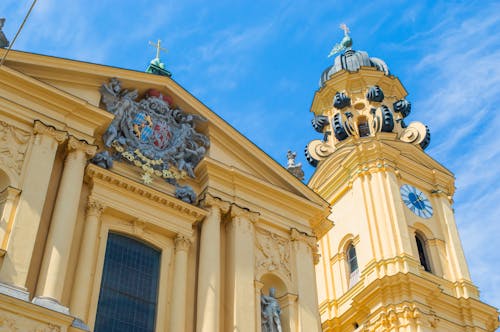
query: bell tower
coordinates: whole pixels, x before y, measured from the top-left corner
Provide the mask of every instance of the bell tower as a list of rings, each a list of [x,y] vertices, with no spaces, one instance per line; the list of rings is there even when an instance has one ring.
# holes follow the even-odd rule
[[[322,139],[311,141],[306,148],[306,158],[317,169],[307,185],[330,203],[333,227],[319,235],[320,262],[316,267],[321,318],[324,331],[494,331],[498,325],[498,313],[496,309],[480,301],[478,288],[472,283],[455,222],[453,208],[454,174],[424,152],[430,141],[430,132],[427,126],[419,122],[407,120],[411,112],[411,104],[406,98],[407,92],[397,77],[391,74],[384,61],[371,57],[365,52],[352,49],[352,41],[347,27],[343,26],[344,36],[341,43],[335,46],[331,54],[337,54],[332,65],[323,72],[311,106],[313,128],[323,135]]]

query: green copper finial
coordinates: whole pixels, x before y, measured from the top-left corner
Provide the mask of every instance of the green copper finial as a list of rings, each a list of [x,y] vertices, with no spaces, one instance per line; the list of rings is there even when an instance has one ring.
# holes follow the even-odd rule
[[[330,57],[338,53],[346,50],[350,50],[352,45],[352,39],[349,34],[349,29],[346,24],[342,23],[341,25],[340,23],[340,27],[344,32],[344,36],[341,42],[335,45],[328,56],[329,57]]]
[[[161,47],[161,40],[158,40],[156,44],[150,41],[148,43],[156,48],[156,57],[152,60],[151,61],[147,69],[146,70],[147,73],[150,73],[162,76],[166,76],[171,77],[171,73],[167,70],[165,69],[165,65],[160,59],[160,51],[168,52],[167,51],[167,49]]]

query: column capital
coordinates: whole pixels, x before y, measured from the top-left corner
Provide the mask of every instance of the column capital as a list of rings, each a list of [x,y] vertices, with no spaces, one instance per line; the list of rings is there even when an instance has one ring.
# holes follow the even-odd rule
[[[188,238],[178,234],[174,240],[175,246],[175,250],[178,251],[188,251],[191,245],[191,240]]]
[[[105,205],[94,197],[90,196],[88,199],[87,208],[87,215],[94,215],[98,217],[100,217],[104,209]]]
[[[215,197],[208,193],[207,192],[201,202],[202,207],[215,207],[219,209],[221,213],[226,213],[228,212],[230,207],[230,203],[223,200],[217,197]]]
[[[51,137],[55,139],[58,143],[59,144],[65,141],[68,137],[68,136],[67,132],[58,130],[55,127],[47,125],[42,122],[38,120],[34,121],[33,131],[35,135],[43,135]]]
[[[71,151],[75,151],[79,150],[84,152],[87,156],[88,158],[92,158],[95,154],[97,150],[97,146],[95,145],[88,144],[87,142],[83,140],[79,140],[73,136],[69,134],[68,146],[68,150]]]
[[[260,213],[251,211],[247,209],[243,208],[240,207],[234,204],[232,204],[230,213],[232,218],[244,218],[253,223],[254,223],[259,219],[260,215]]]
[[[313,260],[315,265],[320,262],[319,261],[320,256],[318,253],[318,249],[317,240],[315,236],[312,236],[304,232],[298,231],[297,229],[293,228],[291,230],[291,240],[294,242],[301,242],[307,245],[310,249],[313,255]]]

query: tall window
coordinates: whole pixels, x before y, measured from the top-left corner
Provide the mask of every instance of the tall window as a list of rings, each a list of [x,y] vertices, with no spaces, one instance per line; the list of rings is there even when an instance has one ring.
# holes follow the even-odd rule
[[[357,283],[359,279],[359,270],[356,252],[354,245],[352,243],[348,246],[347,253],[347,260],[349,271],[349,287],[350,287]]]
[[[108,236],[99,298],[94,331],[99,332],[152,332],[155,328],[155,323],[160,261],[160,251],[134,239],[111,232]]]
[[[427,254],[426,252],[425,241],[423,237],[420,234],[416,233],[415,236],[416,243],[420,262],[421,264],[427,272],[431,272],[430,266]]]

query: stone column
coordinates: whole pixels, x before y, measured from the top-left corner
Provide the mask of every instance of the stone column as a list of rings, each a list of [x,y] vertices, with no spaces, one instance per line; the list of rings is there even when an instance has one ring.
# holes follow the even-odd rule
[[[197,314],[196,329],[198,332],[211,331],[218,332],[220,329],[220,298],[221,294],[220,290],[221,256],[221,249],[220,227],[222,215],[229,210],[229,203],[223,201],[219,199],[207,194],[204,200],[204,205],[209,208],[209,212],[202,223],[200,241],[200,250],[198,276],[197,303]]]
[[[188,254],[191,243],[189,239],[182,236],[177,236],[175,240],[175,251],[174,272],[170,316],[170,327],[169,331],[184,331],[186,323],[186,296],[187,282]]]
[[[231,208],[231,222],[227,224],[228,241],[226,278],[228,287],[226,289],[228,308],[229,312],[227,313],[231,330],[242,332],[246,331],[251,332],[256,331],[255,313],[257,309],[255,301],[254,271],[255,267],[254,258],[255,235],[254,224],[260,215],[234,205]]]
[[[34,139],[29,156],[26,162],[24,174],[26,175],[17,211],[11,232],[6,254],[0,272],[0,292],[29,301],[29,295],[26,291],[26,285],[29,268],[40,221],[45,201],[54,161],[58,145],[67,139],[67,133],[45,125],[39,121],[35,121],[34,128]]]
[[[66,158],[55,205],[45,247],[45,251],[37,289],[37,297],[32,301],[36,304],[44,306],[54,310],[68,314],[70,310],[60,304],[66,275],[69,257],[78,210],[82,186],[85,167],[88,159],[94,155],[97,147],[78,140],[71,136],[68,143],[68,154]]]
[[[291,231],[292,247],[295,255],[298,298],[298,323],[300,331],[320,332],[321,328],[318,302],[317,301],[317,294],[315,272],[314,264],[318,261],[316,238],[301,232],[293,228]]]
[[[78,261],[70,307],[72,314],[83,322],[88,322],[88,312],[91,290],[95,272],[96,257],[97,245],[101,221],[100,217],[105,207],[96,199],[91,196],[89,196],[86,217],[78,259]]]

